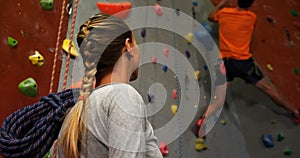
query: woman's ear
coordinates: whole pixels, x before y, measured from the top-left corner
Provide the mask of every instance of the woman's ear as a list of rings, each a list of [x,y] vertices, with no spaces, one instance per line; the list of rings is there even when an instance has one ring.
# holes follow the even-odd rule
[[[133,55],[133,50],[131,46],[131,44],[132,44],[130,39],[128,38],[126,38],[125,43],[125,47],[127,51],[130,55]]]

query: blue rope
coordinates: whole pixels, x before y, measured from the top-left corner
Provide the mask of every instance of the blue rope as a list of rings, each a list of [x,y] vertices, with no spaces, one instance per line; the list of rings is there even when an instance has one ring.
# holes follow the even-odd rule
[[[49,150],[54,142],[57,138],[63,122],[65,116],[68,109],[74,106],[77,100],[79,93],[79,89],[69,89],[62,92],[56,94],[52,93],[47,96],[43,96],[38,103],[33,104],[20,109],[16,111],[7,117],[3,123],[0,129],[0,153],[4,156],[8,158],[25,157],[35,157],[40,158],[44,156]]]

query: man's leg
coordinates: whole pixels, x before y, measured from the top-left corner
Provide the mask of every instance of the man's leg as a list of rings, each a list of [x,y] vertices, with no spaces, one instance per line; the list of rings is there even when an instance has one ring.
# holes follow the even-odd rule
[[[290,104],[287,103],[279,93],[276,89],[273,84],[266,79],[266,77],[265,77],[259,81],[255,84],[255,86],[268,95],[269,95],[272,100],[278,105],[283,107],[287,110],[293,114],[297,117],[299,117],[299,110],[295,107]]]

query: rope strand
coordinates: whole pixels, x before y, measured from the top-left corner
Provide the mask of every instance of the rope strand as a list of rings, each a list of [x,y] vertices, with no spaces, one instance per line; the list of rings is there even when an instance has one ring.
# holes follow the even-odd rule
[[[64,74],[64,77],[62,90],[65,90],[66,88],[67,79],[69,70],[70,56],[71,46],[72,44],[74,31],[75,23],[77,15],[77,9],[79,1],[80,0],[76,0],[75,2],[73,13],[72,23],[70,33],[69,40],[70,38],[69,48],[67,53],[66,66]]]
[[[64,18],[65,11],[66,1],[67,0],[63,0],[61,13],[59,25],[57,37],[55,51],[53,62],[52,73],[51,77],[51,81],[49,91],[49,93],[53,92],[54,80],[55,76],[56,66],[58,55],[60,40],[62,30],[62,26]]]

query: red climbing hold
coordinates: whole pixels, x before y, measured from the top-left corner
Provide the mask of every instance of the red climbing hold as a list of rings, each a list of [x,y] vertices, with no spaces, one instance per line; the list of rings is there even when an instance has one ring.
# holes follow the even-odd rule
[[[164,56],[167,58],[169,54],[169,51],[166,47],[164,50]]]
[[[151,58],[151,61],[154,65],[157,61],[157,60],[153,55]]]
[[[163,156],[164,156],[168,155],[169,151],[167,144],[165,142],[161,142],[160,145],[160,147],[159,148],[162,155]]]
[[[177,90],[175,89],[173,89],[173,98],[176,99],[177,99]]]
[[[293,24],[296,28],[300,30],[300,22],[298,21],[294,21]]]
[[[126,18],[129,13],[129,12],[131,8],[131,3],[129,2],[123,2],[113,3],[101,2],[97,2],[97,6],[101,12],[106,14],[113,15],[117,17],[122,19]]]
[[[154,7],[154,9],[156,13],[158,16],[162,16],[163,12],[162,8],[159,4],[155,4]]]

